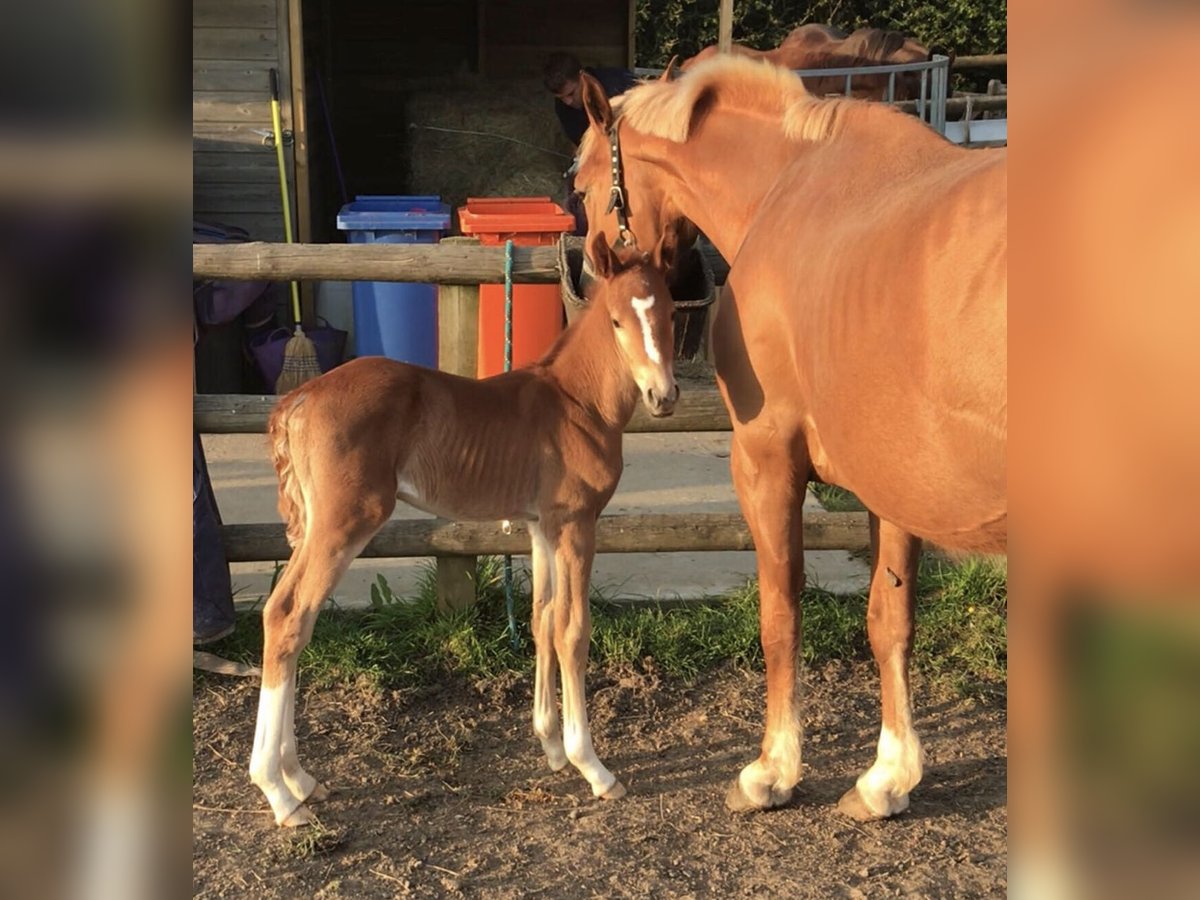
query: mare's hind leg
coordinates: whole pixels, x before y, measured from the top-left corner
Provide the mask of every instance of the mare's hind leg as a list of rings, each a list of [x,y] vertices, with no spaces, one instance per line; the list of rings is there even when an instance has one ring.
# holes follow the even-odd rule
[[[533,523],[530,528],[532,540],[533,597],[532,626],[536,650],[535,679],[533,709],[533,729],[540,741],[551,769],[559,772],[567,763],[557,705],[557,680],[556,675],[557,657],[554,644],[555,622],[553,603],[555,594],[554,577],[555,567],[554,548],[538,525]]]
[[[918,539],[872,514],[870,518],[872,546],[872,575],[868,612],[868,634],[873,653],[880,670],[882,723],[875,763],[839,801],[838,809],[859,820],[885,818],[907,809],[909,792],[921,780],[923,761],[921,744],[913,728],[909,687],[909,661],[912,649],[914,605],[921,544]]]
[[[763,809],[787,803],[802,773],[798,659],[802,630],[800,603],[804,582],[802,503],[809,473],[803,451],[779,432],[746,428],[735,431],[731,455],[731,471],[741,507],[755,542],[759,579],[761,640],[765,659],[767,696],[764,734],[759,758],[744,768],[728,792],[726,802],[731,810]]]
[[[317,516],[264,609],[263,680],[250,775],[265,795],[279,825],[296,826],[313,821],[305,801],[323,798],[328,792],[300,766],[294,732],[295,675],[297,657],[310,640],[319,608],[371,537],[390,515],[395,500],[382,497],[349,506],[327,518]]]
[[[558,533],[556,542],[556,569],[553,629],[555,646],[561,670],[565,752],[568,759],[587,779],[595,796],[605,799],[617,799],[625,795],[625,788],[598,759],[593,747],[586,706],[585,679],[591,630],[588,589],[595,546],[595,521],[579,521],[566,524]]]

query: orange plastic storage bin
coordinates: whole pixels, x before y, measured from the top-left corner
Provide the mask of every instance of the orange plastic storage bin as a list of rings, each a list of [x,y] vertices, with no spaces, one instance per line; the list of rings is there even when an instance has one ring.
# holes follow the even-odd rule
[[[560,233],[574,230],[575,218],[548,197],[468,198],[466,205],[457,209],[463,234],[477,235],[483,245],[501,245],[510,238],[518,246],[552,245],[558,240]],[[563,329],[563,310],[559,285],[518,284],[513,286],[513,316],[512,367],[516,369],[536,361],[549,349]],[[504,371],[505,302],[503,284],[480,285],[477,357],[477,377],[490,376]]]

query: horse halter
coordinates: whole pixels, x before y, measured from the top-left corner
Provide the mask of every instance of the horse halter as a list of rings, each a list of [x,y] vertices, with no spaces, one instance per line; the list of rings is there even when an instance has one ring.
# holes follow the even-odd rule
[[[611,213],[615,211],[619,232],[616,246],[625,246],[636,247],[636,239],[629,228],[627,210],[627,201],[624,186],[617,124],[614,122],[609,130],[611,167],[612,179],[609,202],[606,213]]]

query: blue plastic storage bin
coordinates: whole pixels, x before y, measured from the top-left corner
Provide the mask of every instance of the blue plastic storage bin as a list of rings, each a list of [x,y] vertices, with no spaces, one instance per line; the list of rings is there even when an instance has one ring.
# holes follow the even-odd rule
[[[430,284],[354,281],[352,286],[356,356],[379,355],[432,368],[438,365],[438,315],[437,286]],[[347,232],[347,242],[354,244],[390,243],[395,244],[437,243],[450,226],[450,209],[436,196],[357,195],[355,201],[343,206],[337,217],[337,229]]]

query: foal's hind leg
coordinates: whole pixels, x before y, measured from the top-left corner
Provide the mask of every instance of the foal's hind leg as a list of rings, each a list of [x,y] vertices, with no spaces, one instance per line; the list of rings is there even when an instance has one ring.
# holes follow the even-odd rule
[[[328,792],[299,765],[294,732],[295,677],[297,657],[310,640],[320,605],[336,586],[351,563],[389,515],[395,502],[386,497],[369,512],[347,510],[326,521],[314,521],[264,610],[263,682],[250,772],[252,779],[264,792],[279,825],[294,826],[313,821],[305,801],[323,798]]]
[[[766,709],[764,734],[759,758],[744,768],[726,796],[727,807],[734,810],[764,809],[786,803],[801,777],[802,725],[799,708],[799,657],[802,629],[800,605],[804,579],[802,503],[807,484],[807,459],[794,443],[776,430],[736,429],[730,458],[735,489],[755,542],[759,577],[761,638],[766,668]]]
[[[536,650],[533,720],[534,731],[540,741],[551,769],[559,772],[567,763],[557,707],[556,672],[557,658],[554,641],[554,625],[555,567],[554,548],[538,525],[534,524],[530,528],[532,540],[533,595],[532,626]]]
[[[872,575],[868,613],[868,634],[873,653],[880,670],[882,724],[875,763],[839,801],[838,809],[859,820],[884,818],[907,809],[909,793],[922,777],[923,754],[920,742],[913,728],[909,687],[909,666],[913,637],[913,615],[920,550],[920,540],[872,514],[870,518],[872,545]]]

